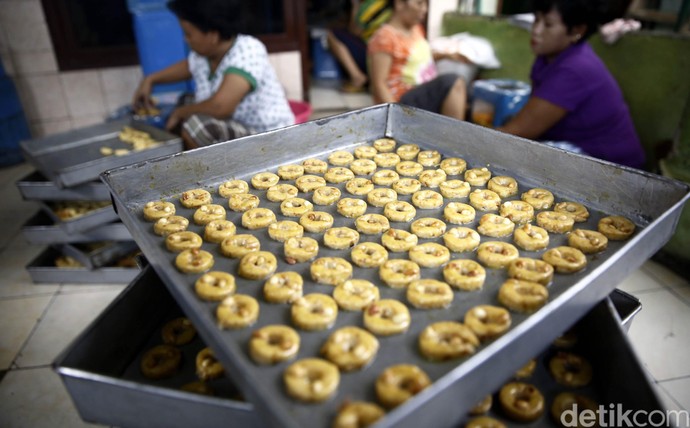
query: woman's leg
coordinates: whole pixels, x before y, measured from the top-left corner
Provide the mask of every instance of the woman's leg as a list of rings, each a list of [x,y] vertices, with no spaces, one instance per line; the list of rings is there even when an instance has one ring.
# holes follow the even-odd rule
[[[450,89],[441,106],[441,114],[461,120],[465,120],[467,103],[467,93],[465,81],[461,78],[457,78]]]
[[[366,74],[360,67],[356,61],[347,45],[340,40],[332,31],[327,31],[327,39],[330,50],[345,70],[349,77],[351,85],[356,88],[362,88],[366,84],[368,79]]]

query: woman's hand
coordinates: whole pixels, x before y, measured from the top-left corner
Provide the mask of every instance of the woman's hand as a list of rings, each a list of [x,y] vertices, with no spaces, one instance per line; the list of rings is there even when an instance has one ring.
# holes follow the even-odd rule
[[[140,83],[135,92],[132,99],[132,106],[133,110],[143,109],[147,110],[155,106],[155,104],[151,96],[152,88],[152,84],[149,78],[144,78]]]

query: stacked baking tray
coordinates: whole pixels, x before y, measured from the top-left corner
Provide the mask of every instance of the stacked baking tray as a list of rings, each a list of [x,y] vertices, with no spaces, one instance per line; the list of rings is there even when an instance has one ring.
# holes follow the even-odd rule
[[[496,389],[522,365],[613,291],[615,285],[659,249],[673,233],[683,204],[688,200],[688,186],[680,182],[571,153],[404,106],[382,105],[176,155],[139,163],[106,172],[102,178],[111,191],[119,215],[168,289],[228,370],[229,376],[254,406],[265,425],[290,427],[329,426],[340,404],[353,398],[374,401],[373,379],[389,365],[404,362],[418,364],[435,383],[386,415],[377,427],[454,426],[480,398]],[[218,185],[231,178],[249,179],[255,174],[314,157],[324,159],[335,150],[350,150],[384,136],[393,137],[399,144],[416,143],[422,148],[465,159],[470,167],[488,167],[494,175],[510,175],[517,180],[522,191],[539,186],[552,190],[558,199],[579,202],[589,207],[592,216],[582,227],[594,229],[602,216],[616,214],[633,219],[638,231],[627,241],[611,242],[607,251],[588,258],[587,268],[572,275],[557,275],[549,288],[549,302],[533,315],[513,314],[513,326],[501,337],[480,347],[475,355],[456,361],[426,362],[417,351],[416,338],[427,322],[448,319],[461,320],[465,312],[474,305],[495,303],[497,289],[507,276],[502,270],[489,269],[483,291],[475,293],[462,293],[444,310],[410,310],[413,322],[406,334],[381,339],[381,348],[375,360],[363,371],[343,375],[336,396],[319,405],[299,403],[286,395],[281,379],[286,364],[259,368],[246,354],[246,343],[253,329],[271,323],[289,323],[289,312],[281,305],[262,305],[259,321],[250,330],[230,331],[218,329],[214,304],[200,301],[192,290],[196,276],[182,274],[174,267],[175,254],[168,252],[141,213],[144,203],[162,199],[172,202],[183,213],[178,197],[183,191],[198,187],[209,189],[215,195]],[[302,333],[302,345],[298,358],[316,356],[329,331]],[[279,257],[278,271],[297,270],[305,280],[305,290],[331,294],[332,288],[310,282],[308,264],[292,266]],[[215,269],[236,273],[237,261],[222,257],[216,246],[203,246],[215,256]],[[250,281],[237,278],[238,288],[262,301],[262,281]],[[333,329],[348,325],[361,325],[361,314],[341,312]],[[281,255],[282,246],[261,233],[261,248]],[[354,276],[379,283],[376,270],[355,268]],[[400,298],[400,291],[380,286],[381,297]],[[550,247],[565,244],[565,236],[553,236]],[[425,271],[423,277],[441,278],[440,269]],[[261,205],[279,212],[278,204],[262,200]],[[441,210],[428,210],[428,216],[442,216]],[[336,255],[335,250],[324,249],[320,256]],[[240,226],[239,215],[227,217]],[[475,254],[454,256],[474,258]]]
[[[180,139],[160,129],[136,122],[116,121],[92,126],[39,139],[21,142],[24,157],[37,169],[15,183],[24,200],[35,201],[41,210],[24,224],[22,232],[27,241],[34,244],[51,246],[27,265],[27,269],[33,281],[37,283],[69,282],[74,283],[129,283],[139,271],[131,257],[138,249],[129,232],[119,219],[112,206],[109,189],[99,180],[99,175],[105,170],[150,158],[179,152],[182,148]],[[145,150],[126,152],[119,156],[103,154],[102,150],[126,149],[127,145],[118,138],[118,134],[126,126],[147,133],[162,144]],[[58,267],[55,262],[67,258],[78,263],[68,267]]]

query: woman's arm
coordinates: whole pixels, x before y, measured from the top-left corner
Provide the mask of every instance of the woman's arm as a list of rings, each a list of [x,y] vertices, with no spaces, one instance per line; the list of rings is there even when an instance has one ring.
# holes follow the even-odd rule
[[[370,88],[372,93],[373,99],[375,103],[386,103],[395,101],[393,96],[387,83],[392,64],[392,58],[390,54],[381,52],[377,52],[369,56],[370,62],[370,78]]]
[[[523,108],[507,123],[497,130],[529,139],[537,139],[567,115],[567,110],[541,98],[531,96]]]
[[[135,92],[132,100],[132,104],[134,108],[144,107],[148,108],[153,106],[150,97],[154,84],[173,83],[190,79],[192,76],[189,70],[188,64],[186,58],[166,68],[150,74],[143,78]]]

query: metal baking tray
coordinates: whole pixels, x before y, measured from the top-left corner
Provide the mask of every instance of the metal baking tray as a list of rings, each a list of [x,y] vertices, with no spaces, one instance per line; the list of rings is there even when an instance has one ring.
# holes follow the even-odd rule
[[[62,254],[58,249],[52,247],[48,247],[30,262],[26,267],[28,273],[34,283],[59,283],[82,284],[126,284],[132,281],[141,270],[137,267],[116,267],[112,265],[93,269],[85,268],[60,268],[55,265],[55,259]]]
[[[62,188],[51,181],[38,171],[33,171],[18,181],[16,185],[20,193],[25,200],[75,200],[98,201],[110,199],[110,194],[106,186],[100,181],[93,181],[69,188]]]
[[[56,248],[63,254],[73,258],[89,269],[97,268],[108,265],[133,252],[137,251],[137,244],[133,241],[107,241],[103,242],[79,243],[68,243],[57,245]]]
[[[620,289],[616,289],[608,296],[616,311],[619,318],[620,318],[623,329],[627,332],[629,329],[635,316],[642,310],[642,304],[638,298]]]
[[[152,266],[158,272],[178,302],[230,370],[233,380],[255,406],[267,425],[292,427],[329,425],[339,405],[346,399],[374,400],[373,383],[376,376],[389,365],[404,362],[416,363],[429,374],[434,384],[391,412],[376,427],[453,426],[479,398],[495,389],[525,361],[533,356],[533,350],[542,348],[604,298],[627,276],[663,245],[673,233],[690,188],[684,183],[579,155],[409,107],[389,104],[368,108],[108,171],[101,176],[112,192],[116,209]],[[161,238],[153,233],[151,223],[143,221],[142,208],[146,202],[163,198],[176,204],[179,213],[190,217],[193,212],[180,206],[179,197],[183,191],[200,186],[213,191],[216,203],[225,203],[215,192],[219,184],[231,178],[250,179],[254,174],[313,157],[325,158],[334,150],[349,150],[383,136],[395,137],[399,144],[415,143],[428,150],[438,150],[442,155],[463,157],[470,167],[488,167],[494,174],[515,176],[522,192],[535,186],[553,190],[558,201],[567,200],[584,203],[592,214],[587,223],[579,226],[592,229],[604,214],[626,215],[639,226],[635,235],[625,242],[612,242],[605,252],[588,258],[588,268],[573,275],[557,275],[550,287],[550,301],[534,315],[513,314],[513,327],[502,337],[480,347],[475,356],[441,363],[424,361],[416,350],[417,334],[432,320],[462,319],[466,310],[480,303],[496,303],[496,291],[507,275],[501,270],[489,269],[482,293],[456,293],[452,306],[442,310],[411,310],[413,323],[406,334],[380,339],[381,349],[372,364],[362,371],[343,375],[336,396],[318,405],[300,403],[287,397],[281,381],[287,362],[271,367],[259,367],[250,360],[244,347],[253,329],[271,323],[289,323],[289,308],[283,305],[262,305],[260,318],[253,328],[237,331],[220,331],[215,320],[215,305],[203,302],[195,296],[192,285],[197,276],[181,274],[174,266],[174,254],[166,251]],[[334,327],[329,331],[302,333],[302,345],[298,358],[314,356],[331,331],[345,325],[361,325],[361,314],[341,311]],[[309,264],[289,265],[279,256],[278,271],[295,270],[305,278],[305,292],[332,293],[332,287],[315,284],[309,278]],[[238,262],[221,256],[216,245],[203,244],[215,256],[215,269],[236,273]],[[262,281],[248,281],[237,277],[238,288],[262,301]],[[282,245],[269,239],[265,230],[258,233],[263,249],[281,255]],[[377,269],[355,269],[354,277],[379,282]],[[381,297],[405,300],[404,291],[380,287]],[[422,277],[441,278],[440,269],[424,269]],[[279,214],[279,204],[262,199],[261,205]],[[322,247],[318,256],[350,255]],[[418,210],[418,216],[441,216],[441,210]],[[551,247],[563,244],[566,237],[552,234]],[[243,231],[239,214],[228,211],[228,216]],[[355,223],[336,214],[336,226]],[[474,258],[475,254],[452,254],[458,258]],[[540,257],[540,253],[521,252],[525,256]],[[362,241],[379,239],[362,235]],[[383,210],[370,207],[367,212],[379,212]],[[406,230],[409,225],[393,224]],[[197,225],[189,229],[202,232]]]
[[[250,403],[237,400],[237,390],[227,377],[208,382],[216,392],[216,396],[203,396],[182,391],[178,388],[186,383],[195,380],[194,363],[196,352],[205,346],[199,337],[183,348],[183,361],[180,372],[169,379],[153,381],[140,374],[138,366],[143,353],[151,347],[161,343],[160,328],[169,320],[184,315],[153,269],[145,268],[130,284],[56,359],[53,364],[81,417],[85,421],[109,426],[179,428],[198,426],[211,427],[227,427],[229,423],[239,427],[262,427]]]
[[[181,138],[159,128],[128,119],[103,123],[42,138],[23,141],[20,144],[24,158],[59,187],[70,187],[96,180],[103,171],[132,163],[179,152],[183,149]],[[101,147],[106,146],[115,149],[132,147],[119,140],[118,135],[125,125],[149,133],[153,139],[164,143],[156,147],[119,156],[104,156],[100,151]]]
[[[69,234],[73,234],[86,231],[103,225],[118,220],[118,216],[111,204],[88,211],[77,217],[66,219],[61,219],[56,213],[54,209],[54,204],[58,204],[63,202],[68,203],[78,203],[87,201],[36,201],[42,210],[51,218],[53,222]]]
[[[24,237],[30,244],[54,244],[80,242],[111,241],[125,241],[133,239],[131,234],[125,225],[119,221],[112,222],[101,225],[82,232],[68,233],[63,228],[55,223],[54,219],[42,210],[40,210],[23,225],[21,230]]]

